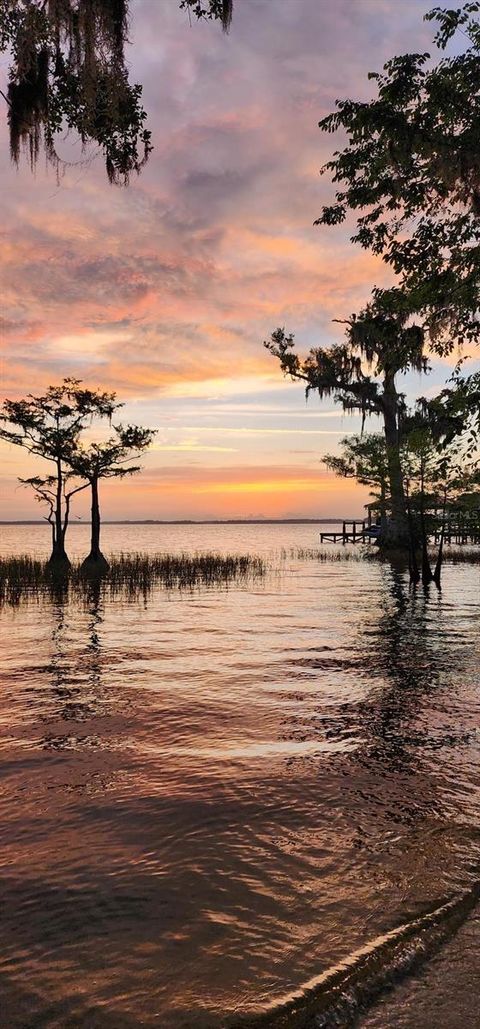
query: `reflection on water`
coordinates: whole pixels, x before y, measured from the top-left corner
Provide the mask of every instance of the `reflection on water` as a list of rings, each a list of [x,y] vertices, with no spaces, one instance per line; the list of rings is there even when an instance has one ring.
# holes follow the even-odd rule
[[[53,619],[51,677],[51,696],[56,708],[56,719],[69,723],[90,723],[98,711],[102,692],[102,657],[100,633],[103,619],[101,605],[101,583],[90,583],[85,607],[82,613],[84,621],[84,645],[73,658],[69,649],[68,628],[65,609],[67,601],[65,596],[52,606]],[[70,746],[77,749],[79,745],[101,745],[101,741],[90,736],[48,733],[43,742],[44,749],[62,750]],[[47,717],[47,725],[51,719]]]
[[[381,934],[426,912],[478,879],[478,772],[479,680],[478,568],[461,565],[446,571],[444,593],[411,592],[403,574],[377,564],[325,565],[291,560],[260,584],[198,591],[187,596],[156,591],[146,606],[92,592],[85,606],[62,600],[2,612],[1,793],[3,911],[1,916],[3,1025],[19,1027],[217,1027],[233,1024],[240,1015],[270,1010],[292,991]],[[224,527],[225,548],[265,552],[287,542],[275,528],[250,526],[248,547],[236,528]],[[288,528],[288,543],[302,545],[311,527]],[[208,548],[210,527],[197,528],[195,546]]]

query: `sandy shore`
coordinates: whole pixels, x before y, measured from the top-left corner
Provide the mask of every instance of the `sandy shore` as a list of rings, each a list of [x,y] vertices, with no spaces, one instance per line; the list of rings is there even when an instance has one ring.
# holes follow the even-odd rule
[[[360,1020],[360,1029],[478,1029],[480,1022],[480,978],[479,955],[480,933],[480,910],[479,907],[445,946],[413,976],[407,979],[375,1005],[367,1016]]]

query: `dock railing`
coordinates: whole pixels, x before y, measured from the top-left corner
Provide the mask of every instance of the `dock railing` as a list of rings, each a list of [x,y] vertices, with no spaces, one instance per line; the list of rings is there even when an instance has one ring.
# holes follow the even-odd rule
[[[445,543],[457,545],[480,545],[480,514],[456,512],[448,516],[445,524],[444,539]],[[372,524],[371,516],[367,519],[343,520],[341,529],[320,533],[320,543],[328,542],[348,544],[375,542],[378,537],[379,526]],[[428,536],[435,544],[439,543],[442,530],[442,517],[436,512],[433,518],[428,531]]]
[[[344,520],[342,523],[342,529],[337,531],[320,533],[320,542],[347,543],[361,543],[370,542],[375,540],[375,534],[374,529],[369,518],[359,520]]]

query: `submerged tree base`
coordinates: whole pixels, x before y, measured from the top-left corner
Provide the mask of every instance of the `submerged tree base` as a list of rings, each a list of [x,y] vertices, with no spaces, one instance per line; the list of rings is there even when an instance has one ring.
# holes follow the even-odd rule
[[[80,570],[83,575],[92,577],[103,576],[107,575],[110,569],[110,565],[102,553],[100,552],[96,555],[89,554],[82,563]]]
[[[392,533],[387,530],[379,535],[376,541],[380,549],[389,552],[393,551],[398,552],[402,552],[408,554],[411,544],[410,538],[409,534]]]
[[[71,568],[71,563],[66,553],[61,554],[53,552],[46,565],[46,567],[51,574],[60,576],[68,574]]]

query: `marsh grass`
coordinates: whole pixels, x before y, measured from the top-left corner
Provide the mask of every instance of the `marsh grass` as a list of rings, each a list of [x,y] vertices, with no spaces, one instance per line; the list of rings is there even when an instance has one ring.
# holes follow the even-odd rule
[[[385,558],[377,547],[357,545],[354,547],[342,546],[341,549],[299,548],[283,549],[281,555],[283,559],[291,558],[299,560],[314,560],[321,563],[335,563],[354,562],[363,563],[369,561],[381,560]],[[455,547],[445,547],[443,557],[445,564],[480,564],[480,547],[470,547],[463,545]],[[436,556],[437,550],[432,547],[431,554],[432,558]]]
[[[16,605],[26,598],[38,599],[47,594],[57,599],[73,596],[88,600],[96,589],[107,595],[121,595],[133,599],[147,597],[157,584],[169,590],[193,589],[200,586],[226,585],[264,576],[266,569],[265,563],[259,558],[251,555],[189,554],[121,554],[109,558],[110,567],[107,574],[98,579],[93,579],[82,574],[80,563],[73,563],[67,575],[52,574],[45,563],[26,555],[8,558],[0,558],[0,604]]]
[[[473,564],[480,564],[480,546],[474,547],[469,547],[464,545],[460,545],[455,548],[445,548],[444,553],[444,562],[452,564],[460,564],[464,563]]]
[[[349,549],[342,547],[342,549],[298,548],[283,549],[281,555],[283,559],[291,558],[299,560],[313,560],[323,563],[363,562],[373,556],[365,552],[365,548],[359,549]],[[378,551],[375,551],[374,557],[378,555]]]
[[[215,553],[145,554],[118,554],[109,558],[110,566],[108,574],[98,579],[92,579],[82,574],[80,562],[73,564],[68,574],[63,576],[52,575],[45,563],[28,555],[0,558],[0,605],[17,605],[24,599],[40,600],[45,595],[60,601],[70,597],[83,599],[88,603],[95,594],[124,597],[132,600],[147,599],[156,585],[168,590],[191,590],[204,586],[226,586],[264,577],[268,570],[280,572],[277,553],[266,561],[255,555],[223,555]],[[376,547],[285,548],[280,551],[280,562],[293,559],[338,564],[347,562],[362,563],[382,560],[382,556]],[[480,564],[480,547],[447,547],[444,552],[444,564]]]

